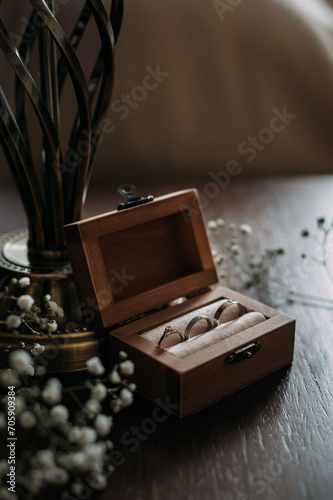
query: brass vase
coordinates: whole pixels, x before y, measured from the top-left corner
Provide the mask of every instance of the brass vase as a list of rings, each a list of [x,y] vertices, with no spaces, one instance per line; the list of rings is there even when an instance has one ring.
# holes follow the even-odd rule
[[[114,79],[114,54],[123,14],[123,0],[113,0],[108,14],[102,0],[87,0],[84,4],[71,35],[67,36],[55,16],[55,0],[28,0],[33,8],[20,44],[16,45],[0,18],[0,47],[16,75],[15,94],[15,114],[0,86],[0,136],[2,145],[26,213],[29,228],[12,232],[0,237],[0,290],[6,289],[6,294],[13,295],[18,293],[14,278],[30,277],[30,285],[24,293],[30,294],[38,305],[48,293],[64,311],[64,317],[57,319],[59,329],[51,338],[43,337],[43,344],[47,347],[39,361],[50,372],[74,371],[84,369],[86,359],[104,352],[105,332],[94,331],[84,320],[83,307],[78,296],[63,237],[63,225],[80,220],[101,132],[101,124],[110,103]],[[91,75],[86,77],[76,53],[90,19],[96,23],[101,44]],[[63,152],[60,144],[61,98],[66,78],[71,79],[77,102],[77,112],[66,148]],[[17,335],[3,327],[0,336],[0,362],[6,365],[9,352],[23,342],[28,349],[33,347],[34,342],[42,342],[40,338],[23,330]],[[26,110],[26,99],[29,99],[40,124],[42,135],[41,167],[42,175],[40,180],[32,155],[29,134],[29,117]],[[40,79],[34,77],[29,67],[33,50],[39,50]],[[8,302],[0,299],[0,320],[7,316]]]

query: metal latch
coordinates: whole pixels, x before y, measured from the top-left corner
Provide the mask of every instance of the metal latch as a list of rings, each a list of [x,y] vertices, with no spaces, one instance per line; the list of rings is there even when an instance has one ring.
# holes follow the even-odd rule
[[[134,185],[129,184],[125,184],[118,187],[117,189],[118,193],[124,197],[128,199],[126,203],[121,203],[117,206],[118,211],[129,208],[137,206],[154,200],[154,198],[151,194],[145,197],[141,197],[137,196],[136,189]]]
[[[225,362],[228,364],[236,363],[253,357],[261,348],[261,347],[260,343],[256,341],[239,348],[233,351],[227,355]]]

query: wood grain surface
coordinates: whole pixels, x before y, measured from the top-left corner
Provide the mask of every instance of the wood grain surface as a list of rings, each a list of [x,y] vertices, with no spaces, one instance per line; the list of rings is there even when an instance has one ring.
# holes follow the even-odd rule
[[[116,470],[110,479],[107,491],[99,493],[98,500],[135,500],[252,500],[256,499],[325,500],[332,497],[333,485],[333,332],[333,310],[331,306],[315,305],[310,301],[286,303],[281,296],[264,293],[260,300],[269,301],[280,310],[296,319],[296,341],[293,365],[276,373],[181,421],[160,410],[156,406],[137,395],[133,406],[119,414],[115,421],[113,432],[115,451],[111,457]],[[300,237],[300,231],[306,227],[315,233],[316,217],[325,216],[331,220],[333,213],[333,176],[294,178],[248,178],[240,176],[231,180],[231,184],[203,205],[206,219],[221,217],[230,222],[251,224],[254,230],[251,240],[254,252],[272,245],[282,245],[287,253],[278,261],[279,273],[288,286],[301,292],[333,298],[333,288],[320,266],[305,262],[300,255],[313,243],[312,251],[316,251],[317,244]],[[1,233],[24,225],[24,216],[14,189],[1,185],[0,195],[0,227]],[[119,200],[115,192],[115,185],[92,186],[88,198],[85,215],[90,216],[112,210]],[[150,194],[159,195],[184,188],[197,187],[202,194],[210,179],[208,175],[206,179],[195,179],[156,186],[142,184],[137,186],[140,195]]]

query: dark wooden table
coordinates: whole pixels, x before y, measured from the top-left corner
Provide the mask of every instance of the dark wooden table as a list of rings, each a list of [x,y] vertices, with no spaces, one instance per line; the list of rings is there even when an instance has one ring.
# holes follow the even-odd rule
[[[108,490],[97,496],[101,500],[202,500],[206,499],[243,500],[263,499],[322,500],[332,498],[333,484],[333,307],[305,299],[292,303],[280,301],[278,308],[297,319],[295,354],[292,365],[181,421],[171,416],[151,429],[146,423],[152,416],[155,406],[137,395],[134,404],[115,419],[113,437],[119,460],[109,482]],[[287,286],[301,292],[333,298],[333,286],[319,265],[306,263],[300,257],[310,243],[314,245],[311,252],[315,253],[320,246],[299,236],[305,226],[315,233],[316,218],[323,215],[331,221],[333,214],[333,177],[275,178],[248,178],[240,176],[231,180],[230,185],[207,202],[204,212],[207,219],[221,217],[230,222],[251,224],[254,230],[251,240],[255,249],[263,249],[272,245],[283,245],[287,254],[279,259],[279,271]],[[24,215],[14,190],[3,185],[0,190],[0,227],[1,233],[24,225]],[[116,205],[115,186],[111,184],[107,186],[91,186],[84,215],[93,215],[113,209]],[[140,193],[158,195],[182,188],[195,186],[204,194],[211,179],[207,177],[157,185],[138,184]],[[333,269],[333,245],[331,245],[331,260]]]

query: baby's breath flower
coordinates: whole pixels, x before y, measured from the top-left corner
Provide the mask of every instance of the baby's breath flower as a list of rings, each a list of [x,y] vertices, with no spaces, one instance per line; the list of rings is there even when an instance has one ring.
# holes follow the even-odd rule
[[[59,467],[53,467],[55,468],[47,469],[45,472],[45,479],[47,483],[52,484],[59,485],[63,485],[68,481],[69,477],[68,472],[65,470]]]
[[[131,405],[133,401],[133,396],[132,392],[127,389],[128,388],[124,388],[120,391],[119,395],[124,406],[126,407]]]
[[[50,321],[52,322],[47,322],[46,327],[49,333],[53,333],[57,331],[58,327],[58,325],[56,321]]]
[[[51,300],[51,296],[50,294],[46,294],[43,298],[43,299],[45,302],[49,302]]]
[[[89,477],[89,483],[92,488],[99,491],[105,489],[107,485],[107,480],[104,474],[91,474]]]
[[[248,224],[241,224],[239,227],[240,232],[243,234],[249,234],[249,235],[253,233],[252,227]]]
[[[105,369],[101,362],[100,358],[96,356],[91,358],[86,362],[86,364],[88,372],[94,375],[102,375],[105,371]]]
[[[10,314],[6,319],[6,323],[8,328],[10,329],[14,329],[19,328],[21,324],[21,317],[15,314]]]
[[[216,220],[211,220],[209,221],[208,221],[207,225],[208,229],[213,230],[217,229],[218,228],[218,224]]]
[[[216,219],[216,222],[219,227],[223,227],[225,225],[225,221],[221,218],[217,218],[219,219]]]
[[[9,363],[12,369],[16,370],[19,374],[23,374],[27,368],[27,367],[32,365],[32,359],[28,352],[24,350],[20,349],[14,351],[10,353],[9,358]]]
[[[111,407],[114,413],[119,413],[122,408],[123,408],[123,404],[121,400],[118,398],[117,398],[111,401]]]
[[[132,383],[131,382],[128,386],[128,389],[132,392],[134,392],[135,391],[137,387],[136,384]]]
[[[85,492],[85,488],[82,482],[83,481],[77,480],[73,482],[71,486],[71,490],[73,494],[80,498],[83,494]]]
[[[17,305],[20,310],[26,312],[31,310],[31,308],[35,302],[33,298],[29,295],[23,295],[17,298]]]
[[[134,364],[132,361],[128,360],[121,363],[120,362],[119,369],[123,376],[129,376],[133,375],[134,371]]]
[[[112,370],[110,374],[109,378],[111,382],[111,383],[115,384],[119,384],[121,382],[121,378],[117,370]]]
[[[61,424],[67,422],[69,417],[69,412],[67,408],[63,405],[55,405],[50,411],[50,415],[52,423],[57,424]]]
[[[34,346],[34,348],[30,350],[31,353],[36,356],[42,354],[46,347],[38,343],[35,343]]]
[[[54,452],[48,449],[43,449],[36,452],[35,458],[36,462],[41,466],[45,468],[53,468],[55,465],[55,459]]]
[[[49,379],[41,393],[41,396],[44,401],[45,402],[50,405],[54,405],[60,402],[62,398],[62,392],[61,394],[62,386],[59,380],[55,378],[50,378],[52,379]]]
[[[29,429],[34,427],[35,426],[37,421],[35,415],[30,411],[27,410],[23,411],[19,417],[19,422],[21,426],[25,429]]]
[[[95,399],[91,399],[87,401],[86,401],[84,405],[84,408],[87,415],[89,419],[93,419],[101,410],[101,406],[99,402]]]
[[[120,351],[118,355],[119,355],[119,359],[122,360],[128,359],[127,358],[128,356],[126,352],[122,351]]]
[[[113,421],[113,420],[111,416],[107,416],[103,414],[99,414],[96,418],[94,422],[94,426],[96,430],[98,435],[103,438],[107,436],[110,432]]]
[[[231,247],[231,249],[230,249],[232,254],[234,255],[238,255],[240,253],[240,249],[239,245],[235,244],[234,243]]]
[[[10,282],[13,286],[14,285],[18,283],[18,282],[17,278],[12,278]]]
[[[19,381],[19,379],[16,373],[9,369],[5,369],[0,372],[0,384],[5,387],[18,385]]]
[[[47,301],[45,305],[47,312],[50,316],[57,316],[62,318],[64,316],[64,312],[62,308],[61,307],[57,305],[55,301],[50,300],[48,301]]]
[[[28,288],[26,287],[30,286],[30,278],[28,277],[24,277],[20,279],[19,279],[18,283],[21,289],[22,288]]]
[[[73,427],[69,433],[68,436],[68,440],[72,443],[77,444],[82,447],[92,443],[96,441],[97,435],[96,430],[91,427]]]
[[[100,383],[99,383],[92,387],[91,392],[91,398],[96,400],[98,401],[102,401],[106,398],[107,394],[107,388],[104,384]]]

